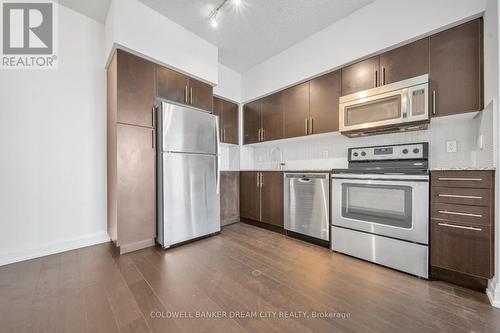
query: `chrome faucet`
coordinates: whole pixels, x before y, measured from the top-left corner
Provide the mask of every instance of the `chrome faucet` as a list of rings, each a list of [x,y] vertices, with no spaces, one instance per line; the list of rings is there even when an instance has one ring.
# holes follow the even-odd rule
[[[271,149],[270,156],[272,162],[273,154],[275,151],[279,151],[280,156],[279,154],[280,159],[279,162],[278,167],[280,171],[284,169],[285,163],[283,161],[283,154],[280,148],[279,147],[275,147]]]

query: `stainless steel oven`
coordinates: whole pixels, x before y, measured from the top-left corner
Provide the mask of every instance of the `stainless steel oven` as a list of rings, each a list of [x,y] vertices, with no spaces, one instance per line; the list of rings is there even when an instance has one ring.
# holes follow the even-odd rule
[[[416,275],[424,277],[428,276],[429,178],[427,170],[427,143],[350,149],[349,170],[334,170],[332,176],[332,249],[341,252]]]

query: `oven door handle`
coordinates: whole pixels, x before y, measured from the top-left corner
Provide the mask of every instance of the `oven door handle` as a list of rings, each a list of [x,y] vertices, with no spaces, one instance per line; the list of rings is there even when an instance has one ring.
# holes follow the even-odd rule
[[[377,181],[406,181],[410,182],[417,181],[424,181],[429,182],[429,175],[402,175],[404,174],[396,175],[397,174],[391,175],[388,174],[384,175],[362,175],[364,174],[355,175],[351,174],[347,175],[335,174],[331,177],[334,181],[335,179],[342,180],[363,180],[370,181],[368,180]]]

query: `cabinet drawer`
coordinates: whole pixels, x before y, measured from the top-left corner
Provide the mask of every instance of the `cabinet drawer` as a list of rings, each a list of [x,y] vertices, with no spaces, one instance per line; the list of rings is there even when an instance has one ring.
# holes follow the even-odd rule
[[[440,171],[436,172],[431,172],[431,186],[446,187],[473,188],[492,188],[493,178],[492,172],[486,171]]]
[[[491,225],[490,216],[490,208],[488,207],[457,205],[451,204],[431,203],[431,219],[452,221],[464,223],[468,223],[476,225],[484,225],[488,226]]]
[[[491,254],[492,244],[491,242],[490,227],[486,226],[476,226],[459,223],[450,223],[438,221],[431,221],[431,266],[437,267],[486,278],[491,278]]]
[[[431,202],[435,203],[456,204],[461,205],[484,206],[490,206],[491,194],[491,190],[489,189],[458,188],[440,187],[432,187],[431,192]]]

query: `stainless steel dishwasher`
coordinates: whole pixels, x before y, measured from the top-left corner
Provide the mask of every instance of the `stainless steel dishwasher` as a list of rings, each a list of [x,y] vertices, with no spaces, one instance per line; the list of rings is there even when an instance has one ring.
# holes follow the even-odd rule
[[[329,173],[285,173],[284,192],[284,225],[286,230],[329,242],[329,199],[330,195],[329,186]]]

